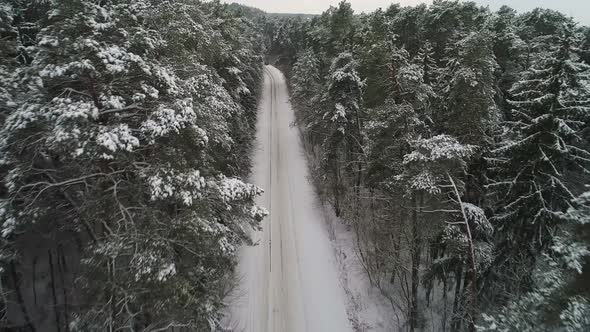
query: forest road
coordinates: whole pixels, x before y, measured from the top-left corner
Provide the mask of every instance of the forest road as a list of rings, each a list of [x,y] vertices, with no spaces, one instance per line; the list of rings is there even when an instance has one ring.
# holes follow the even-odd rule
[[[271,214],[262,222],[263,230],[252,235],[257,246],[242,248],[238,268],[240,283],[231,300],[229,319],[233,331],[246,332],[342,332],[353,331],[346,312],[346,296],[340,282],[334,251],[329,239],[327,227],[318,208],[314,191],[308,179],[307,163],[298,129],[293,127],[294,114],[290,105],[286,82],[282,73],[274,67],[266,65],[262,100],[259,109],[257,128],[257,140],[251,182],[265,189],[265,193],[259,198],[258,204],[267,208]]]

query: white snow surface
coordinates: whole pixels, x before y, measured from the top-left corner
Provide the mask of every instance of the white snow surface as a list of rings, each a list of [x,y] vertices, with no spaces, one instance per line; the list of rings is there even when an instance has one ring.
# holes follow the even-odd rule
[[[252,234],[257,246],[241,248],[239,269],[240,283],[232,296],[227,322],[234,331],[255,332],[342,332],[353,331],[347,312],[348,300],[333,246],[312,186],[308,180],[308,171],[304,152],[298,130],[291,126],[294,116],[289,100],[285,78],[279,70],[268,65],[265,69],[264,90],[257,127],[257,145],[251,182],[266,190],[257,203],[269,209],[270,215],[262,221],[262,231]]]

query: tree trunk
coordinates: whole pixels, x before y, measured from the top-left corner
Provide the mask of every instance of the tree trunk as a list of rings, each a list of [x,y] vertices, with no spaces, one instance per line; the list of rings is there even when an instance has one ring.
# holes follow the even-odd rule
[[[358,152],[357,150],[358,155],[357,160],[357,194],[361,193],[360,192],[360,187],[362,183],[362,161],[364,153],[363,149],[362,130],[362,123],[360,115],[360,110],[357,109],[356,112],[357,136],[358,142],[357,141],[358,147]]]
[[[340,203],[341,195],[340,191],[341,185],[341,181],[340,168],[339,157],[336,151],[336,156],[334,162],[334,170],[333,168],[334,176],[334,182],[333,186],[334,198],[334,207],[336,216],[339,217],[341,216],[341,201]]]
[[[452,319],[451,324],[451,331],[459,331],[461,324],[460,312],[461,292],[461,288],[463,272],[463,267],[461,266],[457,268],[456,276],[456,280],[454,296],[453,311]]]
[[[117,301],[115,285],[115,261],[113,258],[112,261],[107,261],[107,267],[108,267],[111,290],[110,289],[111,294],[110,305],[111,313],[111,317],[110,332],[115,331],[115,325],[117,313],[116,310],[116,305]]]
[[[38,258],[36,255],[33,259],[32,266],[32,288],[33,292],[34,304],[37,305],[38,303],[37,299],[36,284],[36,267]]]
[[[419,312],[418,303],[418,294],[420,279],[419,271],[421,255],[421,235],[419,229],[418,204],[415,193],[413,196],[413,206],[414,208],[412,214],[412,235],[413,239],[412,248],[412,260],[411,283],[411,304],[409,317],[410,327],[410,332],[414,332],[418,325],[418,316]]]
[[[63,295],[63,309],[65,324],[65,332],[69,332],[69,319],[68,302],[67,298],[68,296],[66,286],[66,279],[67,269],[65,255],[63,249],[64,248],[59,244],[57,253],[58,257],[58,266],[61,278],[62,289]]]
[[[61,330],[60,319],[60,315],[58,307],[58,303],[56,287],[55,282],[55,274],[53,262],[53,256],[51,250],[48,251],[49,265],[50,266],[51,284],[50,282],[52,292],[54,309],[55,318],[57,331],[60,332]]]
[[[443,314],[441,323],[442,331],[443,332],[447,331],[446,330],[447,316],[448,310],[447,306],[448,302],[447,291],[448,293],[448,285],[446,276],[447,275],[443,276],[443,296],[442,294],[443,300]]]
[[[37,332],[32,322],[25,304],[21,291],[20,292],[19,280],[16,269],[16,266],[14,262],[10,262],[10,269],[14,288],[18,303],[24,318],[26,326],[28,327],[30,332]]]
[[[465,228],[467,234],[469,249],[468,259],[469,263],[468,271],[470,276],[469,284],[464,287],[469,286],[468,295],[469,301],[465,303],[467,308],[466,311],[470,317],[469,318],[469,332],[476,332],[475,323],[475,318],[477,311],[477,268],[476,264],[475,251],[471,229],[459,192],[452,177],[448,174],[449,179],[454,189],[463,216]]]

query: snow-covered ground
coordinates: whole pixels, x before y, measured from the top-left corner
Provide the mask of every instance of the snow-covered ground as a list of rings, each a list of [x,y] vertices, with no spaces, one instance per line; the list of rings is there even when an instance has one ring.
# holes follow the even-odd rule
[[[335,252],[322,211],[318,206],[312,185],[308,182],[308,171],[305,156],[297,129],[290,126],[294,119],[294,114],[289,102],[286,82],[281,72],[272,66],[266,66],[263,98],[259,112],[257,142],[252,181],[266,190],[258,203],[270,210],[270,216],[263,221],[263,230],[253,235],[258,242],[257,246],[243,248],[238,269],[241,278],[239,286],[231,298],[230,323],[235,331],[254,332],[339,332],[353,331],[347,310],[348,301]]]
[[[321,209],[328,227],[330,237],[337,259],[341,281],[347,296],[347,312],[355,332],[393,332],[401,330],[398,318],[401,322],[403,318],[396,314],[386,297],[382,295],[378,289],[372,286],[360,260],[356,244],[356,236],[334,213],[332,208],[323,203],[319,208]]]

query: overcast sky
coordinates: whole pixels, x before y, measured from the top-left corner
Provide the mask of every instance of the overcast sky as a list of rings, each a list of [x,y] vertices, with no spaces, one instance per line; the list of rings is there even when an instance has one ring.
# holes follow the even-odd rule
[[[573,17],[580,22],[586,25],[590,25],[590,0],[473,0],[482,5],[489,5],[492,9],[496,9],[505,4],[510,6],[520,12],[529,10],[538,7],[555,9]],[[341,0],[227,0],[224,2],[236,2],[259,8],[267,12],[288,13],[307,13],[318,14],[324,11],[331,5],[337,5]],[[385,0],[349,0],[355,10],[369,12],[381,7],[386,8],[392,3],[400,3],[403,5],[415,5],[419,3],[432,3],[432,0],[403,0],[399,1]]]

